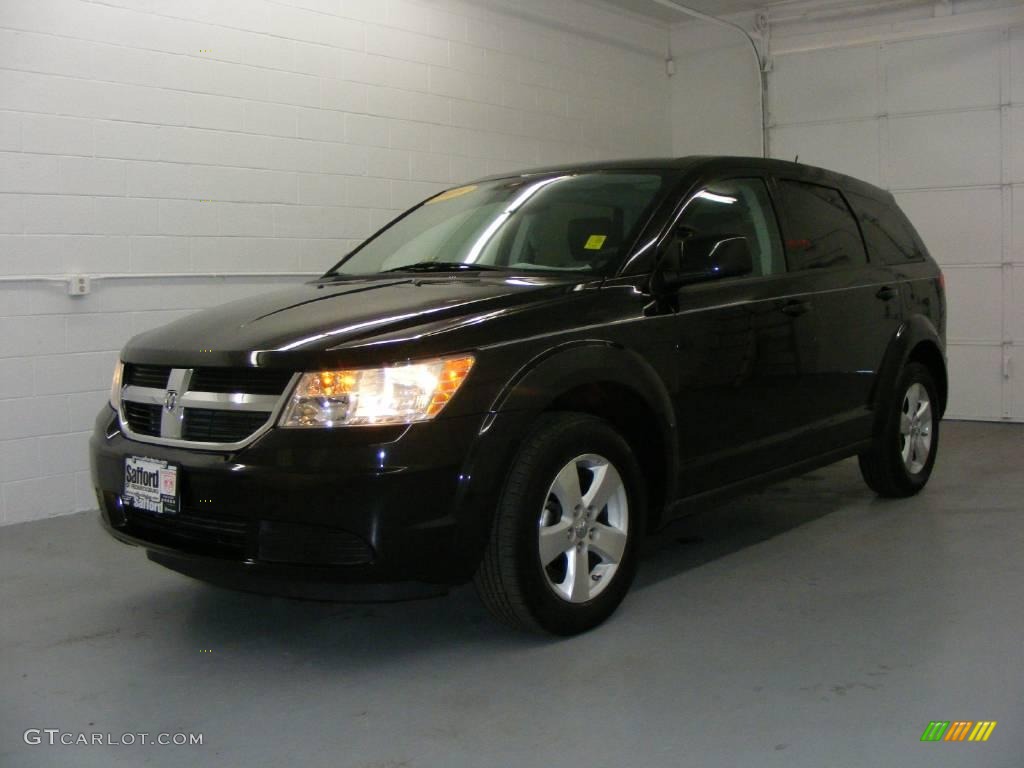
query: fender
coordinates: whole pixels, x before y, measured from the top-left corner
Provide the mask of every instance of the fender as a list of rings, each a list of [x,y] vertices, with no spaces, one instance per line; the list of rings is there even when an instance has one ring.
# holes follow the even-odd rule
[[[941,336],[930,319],[920,313],[910,316],[903,322],[890,341],[871,392],[871,407],[875,413],[874,428],[876,432],[881,428],[884,417],[882,397],[893,390],[900,372],[917,346],[922,343],[932,344],[943,360],[942,380],[938,382],[942,390],[942,398],[939,416],[945,411],[948,390],[945,346]]]
[[[582,385],[604,382],[621,385],[635,392],[652,408],[667,428],[663,435],[674,434],[676,429],[674,408],[663,380],[646,359],[619,344],[601,339],[585,339],[571,341],[551,348],[533,358],[514,374],[496,396],[490,409],[492,413],[527,410],[543,410],[562,394]]]
[[[532,358],[513,374],[496,395],[462,467],[462,476],[466,481],[461,488],[456,506],[463,538],[459,545],[471,554],[465,565],[470,573],[486,543],[496,499],[518,446],[538,416],[560,397],[578,387],[590,384],[613,384],[627,389],[638,397],[655,416],[647,429],[656,429],[664,447],[664,500],[675,499],[678,462],[678,439],[675,412],[665,383],[649,362],[630,350],[606,340],[585,339],[568,342],[548,349]],[[659,520],[663,517],[662,510],[654,509]]]

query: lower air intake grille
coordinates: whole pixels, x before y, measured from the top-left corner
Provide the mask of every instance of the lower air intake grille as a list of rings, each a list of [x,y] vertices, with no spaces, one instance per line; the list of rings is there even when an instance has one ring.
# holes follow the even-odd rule
[[[186,509],[179,515],[157,515],[137,510],[131,507],[124,507],[127,531],[132,535],[154,543],[203,550],[211,550],[218,554],[241,554],[244,548],[248,524],[245,519],[230,517],[214,517],[191,514]]]
[[[159,436],[160,432],[162,409],[160,405],[146,404],[128,401],[122,403],[125,417],[132,431],[138,434],[153,436]]]
[[[200,442],[233,443],[244,440],[266,423],[270,415],[266,412],[240,411],[209,409],[186,408],[182,428],[182,439]]]
[[[259,533],[259,559],[269,562],[326,565],[361,565],[373,562],[375,553],[363,539],[346,531],[324,527],[271,521],[261,521]]]

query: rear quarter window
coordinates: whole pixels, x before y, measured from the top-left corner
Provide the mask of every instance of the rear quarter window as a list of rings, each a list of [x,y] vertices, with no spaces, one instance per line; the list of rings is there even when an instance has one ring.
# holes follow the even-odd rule
[[[848,198],[862,228],[871,259],[889,265],[923,261],[925,257],[923,246],[919,237],[906,217],[895,204],[890,204],[860,194],[850,193]]]
[[[867,257],[857,221],[841,193],[830,187],[796,181],[782,180],[778,185],[784,213],[784,233],[787,261],[790,271],[847,267],[867,264]]]

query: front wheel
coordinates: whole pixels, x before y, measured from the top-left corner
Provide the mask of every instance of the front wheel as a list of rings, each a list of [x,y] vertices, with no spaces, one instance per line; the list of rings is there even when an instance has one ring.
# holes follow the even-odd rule
[[[871,449],[858,456],[862,476],[869,487],[882,497],[908,497],[920,491],[928,481],[937,455],[939,434],[938,398],[934,378],[927,366],[912,361],[904,368],[887,408],[881,430],[875,437]]]
[[[478,593],[491,612],[502,621],[517,628],[567,635],[583,632],[603,622],[623,600],[632,580],[646,512],[642,474],[627,443],[607,422],[586,414],[546,414],[525,440],[512,465],[500,499],[489,542],[475,580]]]

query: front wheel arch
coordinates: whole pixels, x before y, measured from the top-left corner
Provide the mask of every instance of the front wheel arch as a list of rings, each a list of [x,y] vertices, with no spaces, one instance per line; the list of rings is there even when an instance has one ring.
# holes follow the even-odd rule
[[[465,554],[459,572],[470,572],[478,563],[488,540],[495,511],[493,499],[505,480],[508,465],[535,424],[551,412],[562,411],[586,414],[607,420],[631,446],[642,463],[650,462],[644,473],[649,490],[647,529],[657,529],[664,521],[664,507],[674,499],[678,461],[678,441],[674,410],[665,384],[650,363],[632,351],[603,340],[583,340],[557,346],[533,357],[509,378],[482,419],[480,429],[460,470],[460,489],[456,504],[457,532],[456,550]],[[622,407],[608,418],[613,405],[626,406],[656,426],[645,443],[642,430],[621,428]]]
[[[600,458],[609,466],[614,466],[622,485],[623,498],[628,509],[644,509],[645,492],[643,476],[626,441],[605,421],[586,414],[547,412],[532,425],[513,461],[501,493],[486,549],[474,578],[478,594],[495,617],[515,628],[571,636],[595,627],[611,615],[628,591],[637,563],[645,516],[629,514],[613,571],[607,574],[611,581],[591,594],[586,591],[580,600],[561,594],[553,582],[565,578],[576,585],[579,573],[562,573],[555,580],[545,567],[550,558],[575,556],[575,552],[546,551],[544,530],[549,530],[547,544],[575,549],[591,536],[589,521],[598,522],[602,530],[589,546],[593,550],[610,530],[611,518],[601,520],[602,504],[558,510],[557,519],[548,520],[545,499],[566,469],[575,470],[578,459]],[[587,565],[584,577],[598,579],[598,566]],[[559,538],[566,533],[578,536],[572,542]],[[577,500],[583,487],[582,480],[577,487]]]
[[[525,417],[519,440],[534,420],[551,411],[567,411],[589,414],[604,419],[619,431],[636,452],[643,465],[649,489],[650,527],[655,529],[662,521],[662,512],[666,504],[674,500],[677,486],[678,450],[678,428],[673,404],[663,377],[647,359],[627,348],[606,340],[577,340],[549,349],[529,361],[506,384],[491,406],[492,413],[522,412]]]

